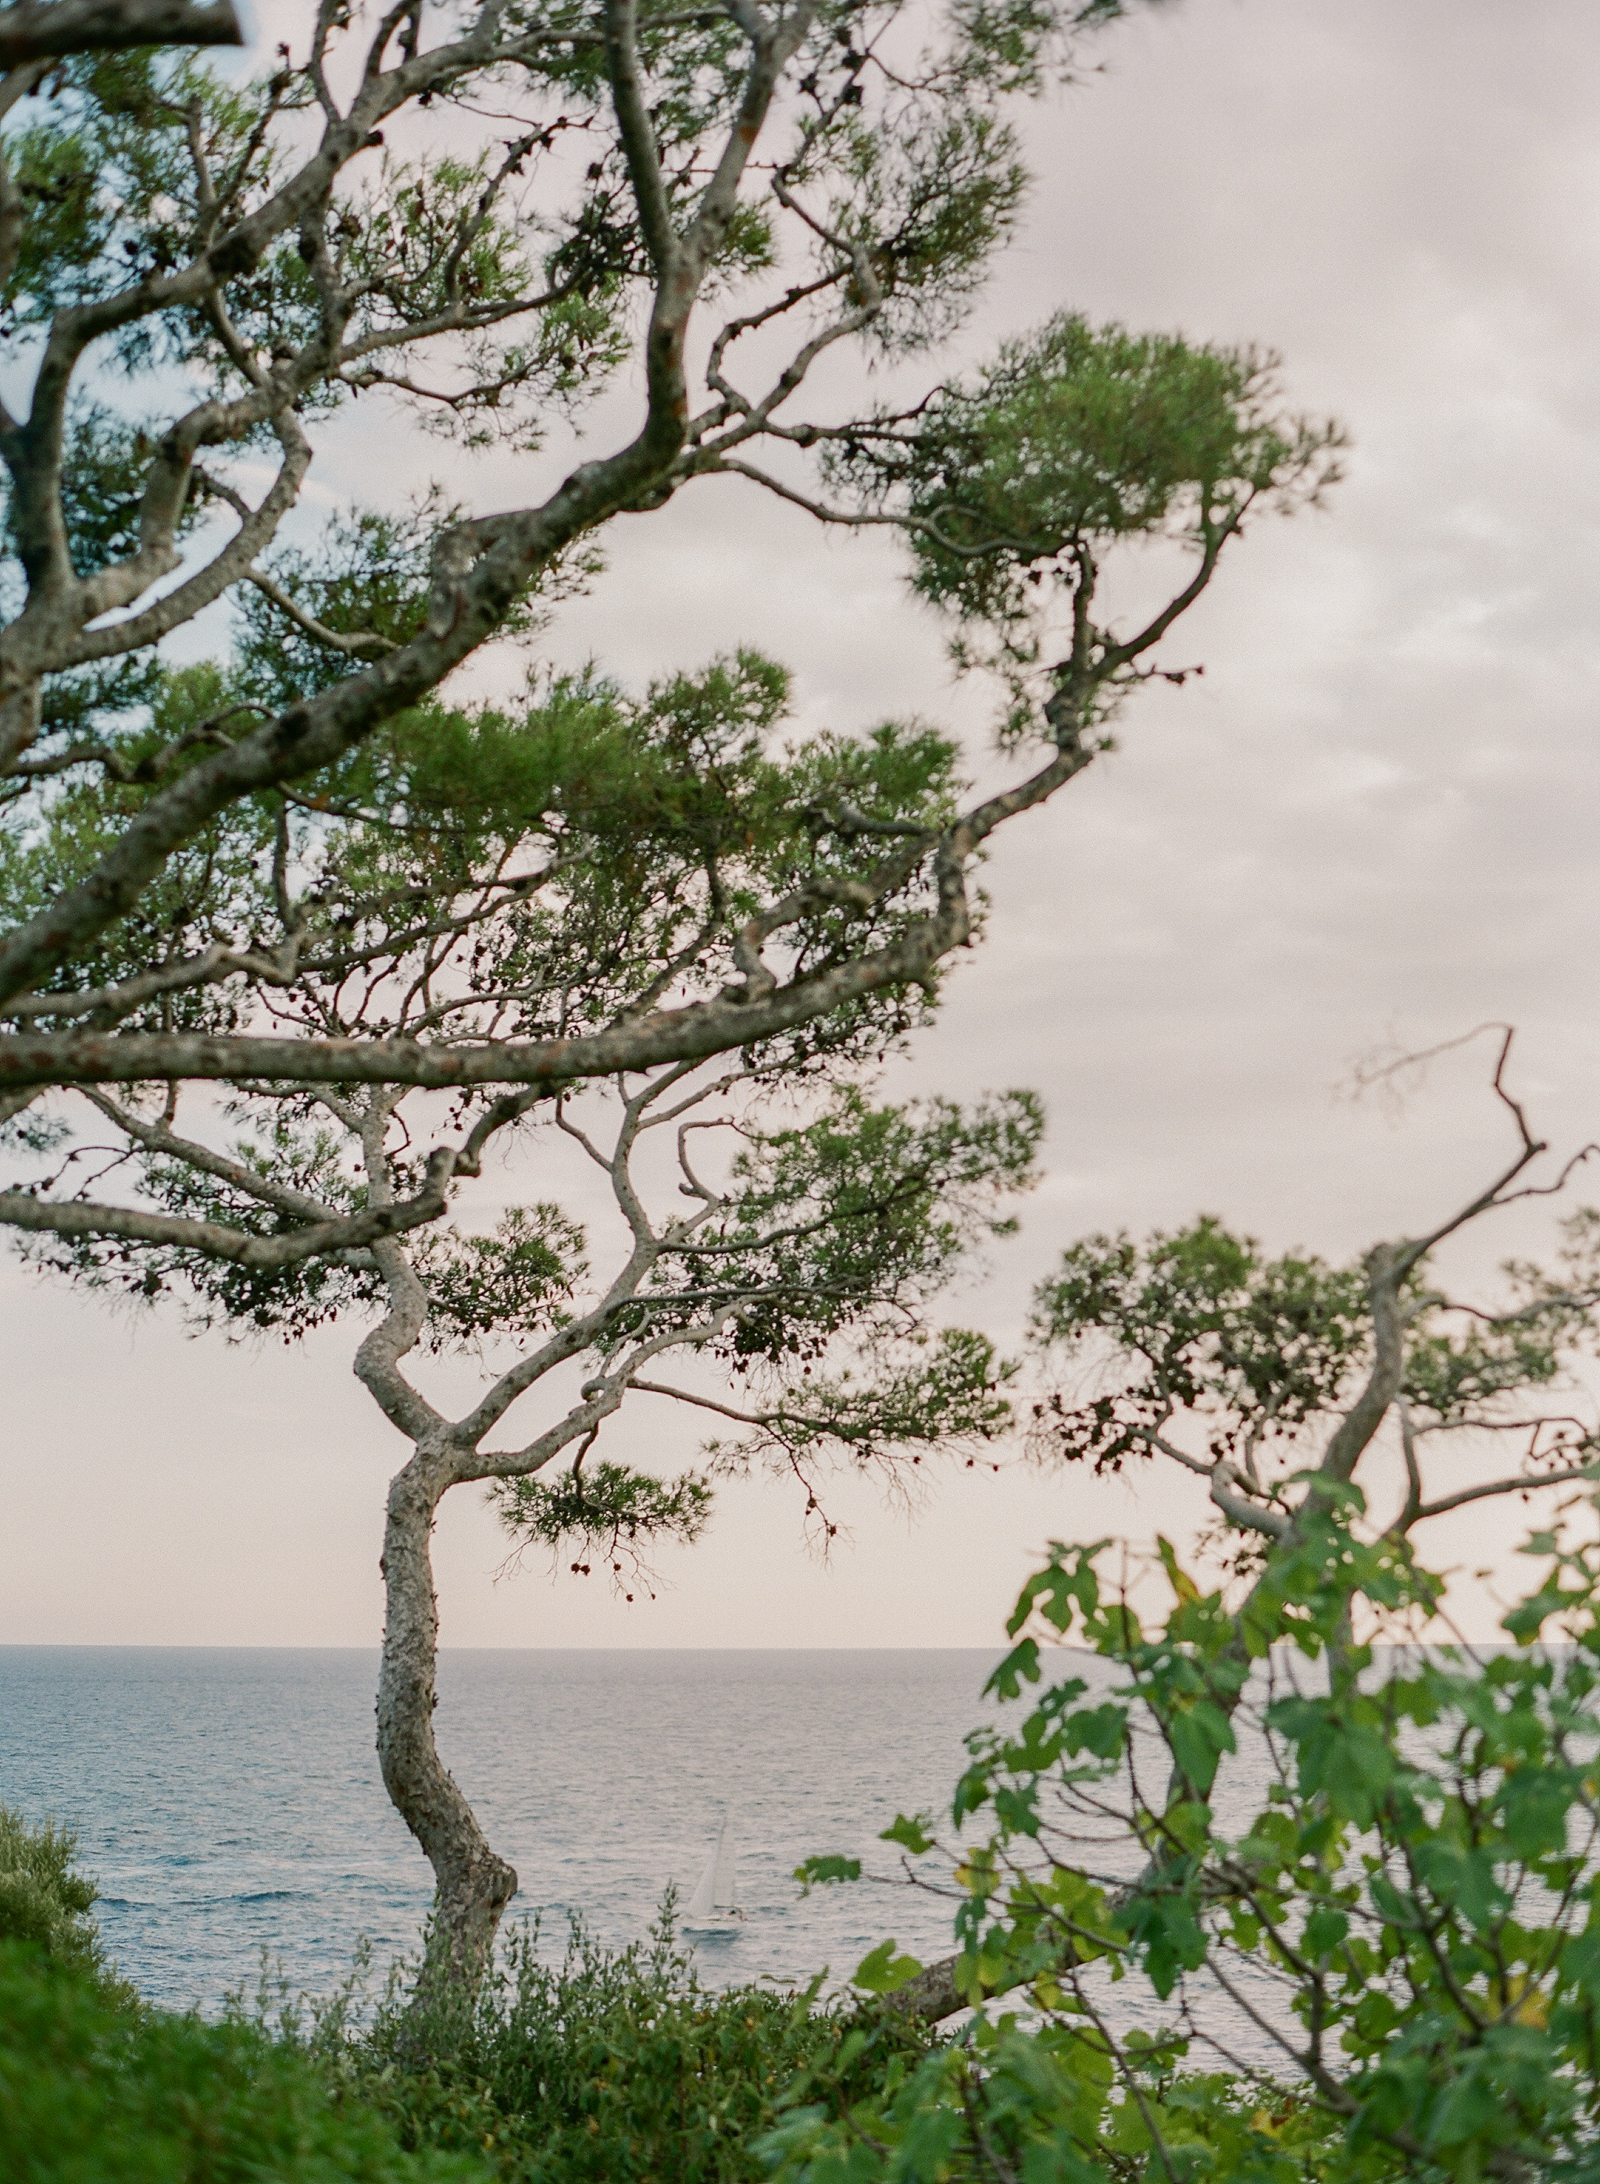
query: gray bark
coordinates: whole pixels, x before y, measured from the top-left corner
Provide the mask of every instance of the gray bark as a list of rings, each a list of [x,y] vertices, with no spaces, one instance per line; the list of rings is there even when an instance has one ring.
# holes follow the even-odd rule
[[[448,1455],[419,1448],[390,1484],[382,1566],[386,1589],[386,1618],[377,1706],[377,1745],[385,1788],[433,1867],[436,1886],[434,1920],[425,1980],[457,1994],[473,1993],[486,1970],[502,1913],[517,1889],[517,1874],[490,1846],[468,1802],[439,1756],[433,1732],[438,1621],[429,1545],[437,1504],[456,1476]]]
[[[194,4],[194,0],[23,0],[0,11],[0,68],[15,68],[36,61],[95,51],[124,49],[147,45],[242,45],[244,41],[232,0],[212,0],[212,4]]]

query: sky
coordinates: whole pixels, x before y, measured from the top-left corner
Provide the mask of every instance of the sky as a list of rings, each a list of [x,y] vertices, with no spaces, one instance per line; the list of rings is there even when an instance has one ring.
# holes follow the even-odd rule
[[[1099,41],[1094,79],[1050,99],[1029,121],[1037,184],[1024,230],[957,347],[969,359],[1065,305],[1133,326],[1277,349],[1293,402],[1349,428],[1348,476],[1323,512],[1257,528],[1184,628],[1203,680],[1144,695],[1120,723],[1120,749],[1003,839],[988,871],[992,931],[893,1080],[896,1090],[1037,1086],[1051,1114],[1045,1179],[957,1315],[1007,1338],[1061,1247],[1090,1230],[1168,1226],[1214,1210],[1269,1244],[1344,1256],[1434,1222],[1486,1181],[1510,1147],[1482,1041],[1437,1064],[1402,1107],[1347,1095],[1362,1057],[1447,1040],[1491,1019],[1517,1025],[1514,1078],[1541,1133],[1565,1150],[1600,1134],[1596,1000],[1600,537],[1600,28],[1585,0],[1174,0]],[[0,1473],[0,1643],[375,1645],[383,1487],[404,1450],[350,1375],[347,1333],[253,1351],[110,1310],[0,1267],[10,1422]],[[913,1516],[845,1480],[833,1501],[845,1533],[827,1566],[803,1552],[794,1498],[760,1482],[725,1489],[710,1537],[662,1561],[657,1597],[625,1604],[594,1578],[496,1577],[506,1545],[472,1489],[447,1503],[436,1542],[445,1644],[481,1646],[987,1646],[1046,1539],[1193,1532],[1199,1504],[1164,1477],[1101,1485],[1012,1466],[933,1478]],[[609,571],[549,632],[550,656],[643,679],[751,641],[795,666],[799,725],[857,727],[914,713],[981,735],[987,700],[950,682],[938,627],[907,595],[891,544],[830,535],[745,486],[713,481],[611,534]],[[364,409],[316,470],[320,501],[398,494],[442,467],[436,444],[406,445]],[[1457,1569],[1463,1626],[1486,1632],[1510,1583],[1519,1514],[1494,1503],[1436,1543]],[[1523,1213],[1463,1246],[1453,1270],[1470,1287],[1507,1251],[1539,1248],[1549,1217]],[[673,1437],[658,1418],[624,1426],[610,1452],[651,1461]],[[486,506],[511,504],[519,481],[477,470],[450,481]]]

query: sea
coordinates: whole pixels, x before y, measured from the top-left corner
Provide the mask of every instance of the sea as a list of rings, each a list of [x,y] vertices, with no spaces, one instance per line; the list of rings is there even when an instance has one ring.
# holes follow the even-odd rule
[[[670,1884],[686,1901],[727,1818],[746,1917],[736,1928],[691,1942],[709,1983],[841,1981],[883,1937],[924,1958],[949,1952],[949,1903],[903,1884],[800,1890],[792,1873],[811,1854],[845,1853],[891,1876],[899,1854],[877,1838],[900,1810],[947,1809],[968,1730],[988,1713],[981,1690],[998,1655],[980,1651],[443,1651],[435,1729],[442,1754],[521,1882],[512,1915],[538,1914],[544,1949],[562,1948],[574,1917],[609,1948],[645,1939]],[[293,1990],[324,1995],[341,1981],[363,1941],[380,1967],[414,1950],[430,1892],[430,1870],[384,1793],[372,1742],[377,1654],[361,1650],[0,1647],[0,1802],[71,1827],[102,1894],[96,1912],[111,1956],[150,2001],[211,2011],[258,1982],[264,1959]]]
[[[681,1936],[707,1985],[839,1986],[885,1938],[924,1962],[950,1953],[952,1899],[910,1881],[882,1832],[901,1811],[947,1815],[970,1729],[995,1718],[984,1688],[998,1654],[964,1650],[668,1651],[444,1650],[439,1661],[436,1733],[442,1754],[521,1883],[510,1917],[537,1919],[540,1954],[559,1958],[576,1923],[607,1949],[647,1941],[670,1888],[686,1903],[726,1821],[745,1918],[723,1932]],[[430,1870],[384,1793],[372,1742],[377,1653],[358,1650],[128,1648],[0,1646],[0,1802],[71,1828],[100,1893],[97,1915],[111,1959],[153,2004],[210,2013],[260,1995],[328,1997],[367,1955],[370,1993],[388,1967],[415,1954],[430,1893]],[[1281,2073],[1284,2051],[1264,2028],[1282,2013],[1271,1979],[1248,1971],[1253,2004],[1245,2015],[1216,1992],[1197,1997],[1195,2022],[1229,2062]],[[1217,1782],[1219,1820],[1244,1826],[1267,1787],[1265,1748],[1246,1739]],[[860,1858],[866,1881],[803,1891],[793,1876],[803,1859],[828,1853]],[[1101,1996],[1123,2029],[1170,2021],[1137,1979]],[[1135,1842],[1113,1838],[1081,1854],[1107,1878],[1131,1877],[1143,1860]],[[1055,1675],[1100,1680],[1104,1664],[1069,1650],[1046,1658]]]

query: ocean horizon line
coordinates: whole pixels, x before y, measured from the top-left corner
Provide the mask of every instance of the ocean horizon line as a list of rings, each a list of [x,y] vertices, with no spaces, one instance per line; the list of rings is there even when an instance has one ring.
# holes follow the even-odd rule
[[[611,1645],[607,1646],[545,1645],[499,1646],[439,1645],[438,1654],[513,1655],[536,1654],[581,1655],[680,1655],[723,1654],[784,1656],[808,1654],[1002,1654],[1010,1649],[1004,1642],[991,1645],[721,1646]],[[278,1654],[342,1653],[378,1656],[382,1649],[377,1643],[320,1645],[191,1641],[187,1642],[87,1640],[86,1641],[0,1640],[0,1653],[25,1652],[273,1653]],[[1063,1651],[1086,1651],[1082,1647],[1064,1646]]]

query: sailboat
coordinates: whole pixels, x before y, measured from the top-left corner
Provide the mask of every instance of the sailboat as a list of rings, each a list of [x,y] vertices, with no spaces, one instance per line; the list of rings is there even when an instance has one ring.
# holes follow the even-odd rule
[[[685,1931],[721,1931],[742,1921],[745,1915],[738,1902],[736,1879],[736,1849],[725,1814],[720,1825],[715,1847],[685,1907],[683,1922]]]

